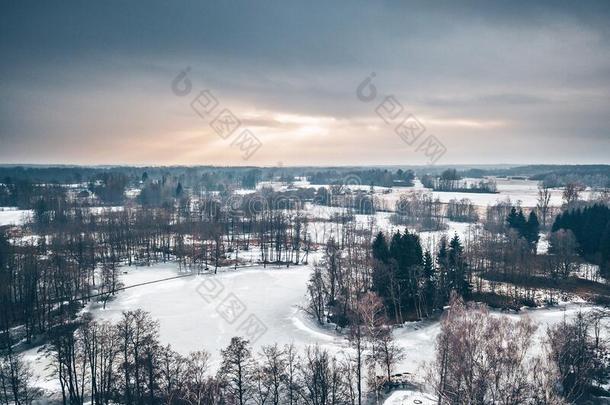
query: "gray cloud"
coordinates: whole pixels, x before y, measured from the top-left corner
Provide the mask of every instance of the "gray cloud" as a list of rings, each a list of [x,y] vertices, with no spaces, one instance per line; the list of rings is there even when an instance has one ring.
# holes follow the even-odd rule
[[[361,122],[375,122],[374,107],[358,102],[353,95],[357,84],[372,71],[378,73],[375,83],[382,94],[394,94],[411,112],[436,124],[426,125],[451,148],[447,158],[457,163],[531,162],[535,161],[608,162],[610,111],[610,3],[604,1],[472,2],[367,2],[363,1],[315,2],[167,2],[154,0],[147,2],[4,2],[0,14],[0,70],[3,97],[0,101],[0,161],[79,162],[105,163],[117,159],[127,163],[156,163],[164,144],[174,143],[176,134],[193,133],[199,125],[187,107],[169,92],[169,82],[184,66],[191,66],[195,86],[210,88],[226,106],[241,112],[254,110],[268,112],[268,116],[244,119],[247,123],[269,129],[260,136],[284,141],[272,149],[286,156],[261,155],[269,165],[281,159],[286,163],[410,163],[416,156],[398,146],[390,132],[382,141]],[[295,135],[299,125],[276,122],[273,113],[336,118],[331,135],[314,137],[306,143]],[[224,147],[212,137],[201,135],[202,148]],[[231,154],[221,154],[226,163],[241,163]],[[204,152],[196,158],[212,159]]]

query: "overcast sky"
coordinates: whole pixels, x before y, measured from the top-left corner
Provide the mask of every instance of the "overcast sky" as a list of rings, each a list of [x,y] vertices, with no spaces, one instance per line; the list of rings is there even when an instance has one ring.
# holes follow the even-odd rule
[[[383,2],[201,1],[195,2],[137,1],[0,1],[0,163],[287,165],[424,164],[428,159],[417,144],[432,134],[447,148],[439,163],[610,163],[610,1],[466,2]],[[404,106],[402,117],[412,113],[426,130],[411,146],[394,133],[395,121],[388,125],[374,111],[389,94]],[[241,127],[224,140],[208,124],[225,107],[241,120]],[[206,88],[219,102],[208,118],[201,118],[190,104]],[[231,143],[247,128],[263,145],[246,161],[242,150]],[[373,72],[377,98],[365,103],[356,96],[359,84]],[[180,97],[172,91],[173,78],[187,68],[192,91]]]

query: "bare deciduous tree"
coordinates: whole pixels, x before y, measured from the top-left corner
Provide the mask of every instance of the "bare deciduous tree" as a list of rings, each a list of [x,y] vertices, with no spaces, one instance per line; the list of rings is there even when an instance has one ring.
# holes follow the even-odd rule
[[[565,205],[569,207],[579,200],[580,194],[586,189],[582,184],[574,182],[569,182],[565,187],[563,193],[563,198]]]
[[[540,217],[542,221],[542,228],[546,230],[547,220],[549,214],[551,194],[551,190],[549,186],[542,183],[538,187],[537,208]]]
[[[32,375],[31,371],[20,355],[14,353],[12,349],[8,348],[0,353],[0,404],[6,404],[25,405],[30,404],[35,397],[39,394],[37,390],[31,386],[31,381]]]
[[[248,340],[238,337],[233,337],[228,347],[221,351],[222,359],[222,363],[219,372],[219,379],[226,381],[226,389],[229,399],[235,403],[241,405],[246,404],[252,397],[254,388],[252,384],[255,379],[254,372],[254,365],[251,351]]]
[[[431,375],[440,404],[458,404],[491,403],[507,405],[526,402],[534,395],[529,372],[531,368],[526,354],[531,344],[533,334],[537,327],[527,318],[515,322],[505,317],[496,317],[490,316],[486,307],[480,304],[465,304],[454,296],[449,309],[441,322],[441,332],[437,338],[436,359],[431,371]]]

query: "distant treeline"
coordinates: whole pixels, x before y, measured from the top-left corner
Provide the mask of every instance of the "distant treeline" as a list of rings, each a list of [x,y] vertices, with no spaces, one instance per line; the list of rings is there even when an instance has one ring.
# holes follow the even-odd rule
[[[143,188],[147,190],[144,198],[155,199],[157,194],[164,193],[170,183],[173,187],[172,193],[186,188],[190,189],[195,196],[207,191],[223,191],[239,188],[253,189],[263,178],[263,170],[254,168],[218,168],[196,167],[145,167],[141,168],[129,167],[98,168],[84,167],[20,167],[0,167],[0,206],[14,206],[24,209],[32,209],[41,200],[50,195],[65,194],[65,190],[71,189],[82,197],[92,193],[96,196],[97,204],[121,205],[125,200],[125,191],[130,187]],[[267,169],[264,175],[268,178],[279,178],[287,176],[281,172]]]
[[[510,177],[524,177],[533,180],[543,181],[544,184],[550,187],[561,187],[571,183],[580,183],[587,186],[594,187],[606,187],[610,186],[610,165],[530,165],[501,169],[465,169],[459,173],[463,177],[481,178],[487,176]]]
[[[184,185],[199,183],[203,177],[208,188],[227,182],[219,180],[231,180],[233,184],[253,187],[259,180],[280,179],[288,181],[298,177],[306,177],[315,184],[327,184],[338,181],[350,175],[354,175],[360,178],[363,184],[369,184],[388,186],[392,185],[394,180],[412,181],[414,171],[419,178],[425,175],[438,176],[448,169],[455,170],[460,177],[482,178],[487,176],[508,177],[523,177],[535,180],[543,180],[551,186],[562,186],[571,182],[579,182],[588,186],[601,187],[610,185],[610,165],[530,165],[510,167],[506,166],[491,167],[451,166],[425,167],[421,166],[365,167],[252,167],[177,166],[148,166],[144,167],[122,166],[47,166],[9,165],[0,167],[0,182],[7,178],[17,181],[28,181],[34,183],[72,184],[91,181],[98,178],[104,173],[121,173],[135,181],[141,179],[145,172],[149,178],[159,180],[165,177],[178,177]]]
[[[369,185],[390,187],[395,185],[412,186],[414,177],[413,171],[378,169],[323,169],[315,171],[305,168],[293,168],[273,167],[265,168],[243,167],[211,167],[205,166],[183,167],[130,167],[124,166],[108,167],[58,166],[41,167],[35,166],[0,166],[0,206],[15,206],[25,209],[33,208],[40,196],[48,194],[49,187],[67,186],[80,191],[88,191],[95,194],[101,204],[123,204],[125,190],[132,187],[145,189],[145,199],[158,200],[157,194],[167,194],[167,186],[172,185],[171,193],[175,194],[177,188],[190,190],[194,196],[207,191],[216,191],[223,192],[238,188],[254,189],[260,181],[281,181],[289,184],[299,177],[306,177],[314,184]]]
[[[76,184],[95,181],[109,175],[123,175],[132,183],[136,183],[143,179],[160,180],[167,177],[175,177],[184,184],[190,186],[200,184],[210,189],[218,188],[219,184],[253,187],[254,184],[262,179],[281,176],[285,170],[281,168],[270,168],[262,169],[251,167],[222,167],[200,166],[137,167],[129,166],[103,167],[71,166],[0,166],[0,183],[27,182],[37,184]]]
[[[368,170],[351,170],[347,171],[333,170],[324,170],[312,172],[307,172],[305,176],[313,184],[335,184],[381,186],[385,187],[400,186],[413,186],[414,174],[411,170],[404,170],[400,169],[393,171],[386,169],[370,169]]]
[[[436,191],[458,192],[475,193],[496,193],[497,189],[495,181],[487,179],[483,179],[475,183],[464,180],[462,175],[455,169],[445,169],[439,176],[425,175],[421,176],[421,181],[423,185]]]

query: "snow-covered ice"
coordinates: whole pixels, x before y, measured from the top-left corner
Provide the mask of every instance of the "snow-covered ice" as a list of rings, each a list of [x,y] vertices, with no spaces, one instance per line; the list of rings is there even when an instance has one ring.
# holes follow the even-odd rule
[[[256,350],[265,345],[276,343],[280,345],[294,343],[299,350],[308,345],[317,344],[336,353],[349,348],[346,339],[339,333],[331,329],[319,327],[302,308],[306,302],[306,284],[311,272],[311,266],[274,267],[254,266],[246,269],[231,270],[221,269],[217,275],[198,275],[135,287],[122,291],[103,309],[98,306],[93,308],[94,316],[98,319],[119,320],[122,311],[140,308],[149,312],[160,323],[160,336],[163,343],[169,343],[178,351],[184,353],[195,350],[206,349],[211,353],[214,360],[218,362],[220,350],[227,346],[232,336],[244,334],[240,330],[240,325],[251,313],[262,321],[267,330],[253,345]],[[437,321],[409,322],[394,330],[395,338],[405,349],[407,357],[396,370],[422,376],[423,365],[433,358],[435,339],[441,328]],[[494,313],[516,319],[526,315],[540,325],[538,338],[542,337],[546,326],[574,316],[579,311],[588,311],[596,307],[586,304],[573,303],[554,308],[526,310],[516,313]],[[126,267],[127,274],[121,275],[126,286],[171,277],[179,273],[176,264],[159,264],[148,267]],[[229,295],[236,297],[246,309],[234,322],[225,321],[217,309]],[[201,295],[201,282],[214,278],[223,287],[216,299],[206,301]]]
[[[9,225],[20,225],[27,221],[27,219],[31,216],[32,212],[31,210],[21,210],[11,207],[0,207],[0,226]]]
[[[255,266],[247,269],[222,270],[216,275],[198,275],[135,287],[120,292],[114,300],[108,303],[106,309],[98,308],[93,309],[94,316],[99,319],[119,320],[122,311],[140,308],[150,312],[153,318],[159,321],[161,341],[171,343],[172,347],[182,353],[203,349],[208,350],[216,362],[219,358],[220,350],[229,344],[231,337],[242,334],[239,326],[252,314],[262,321],[268,330],[252,345],[257,349],[264,345],[276,343],[283,344],[293,343],[300,348],[315,343],[334,350],[347,346],[344,338],[329,331],[317,328],[312,321],[300,308],[305,302],[306,285],[311,270],[310,266],[270,267]],[[162,264],[144,268],[129,268],[122,278],[126,286],[177,275],[177,269],[174,264]],[[223,319],[218,309],[229,296],[237,298],[246,310],[232,322]],[[201,282],[214,278],[222,287],[218,298],[206,300],[201,294]]]

